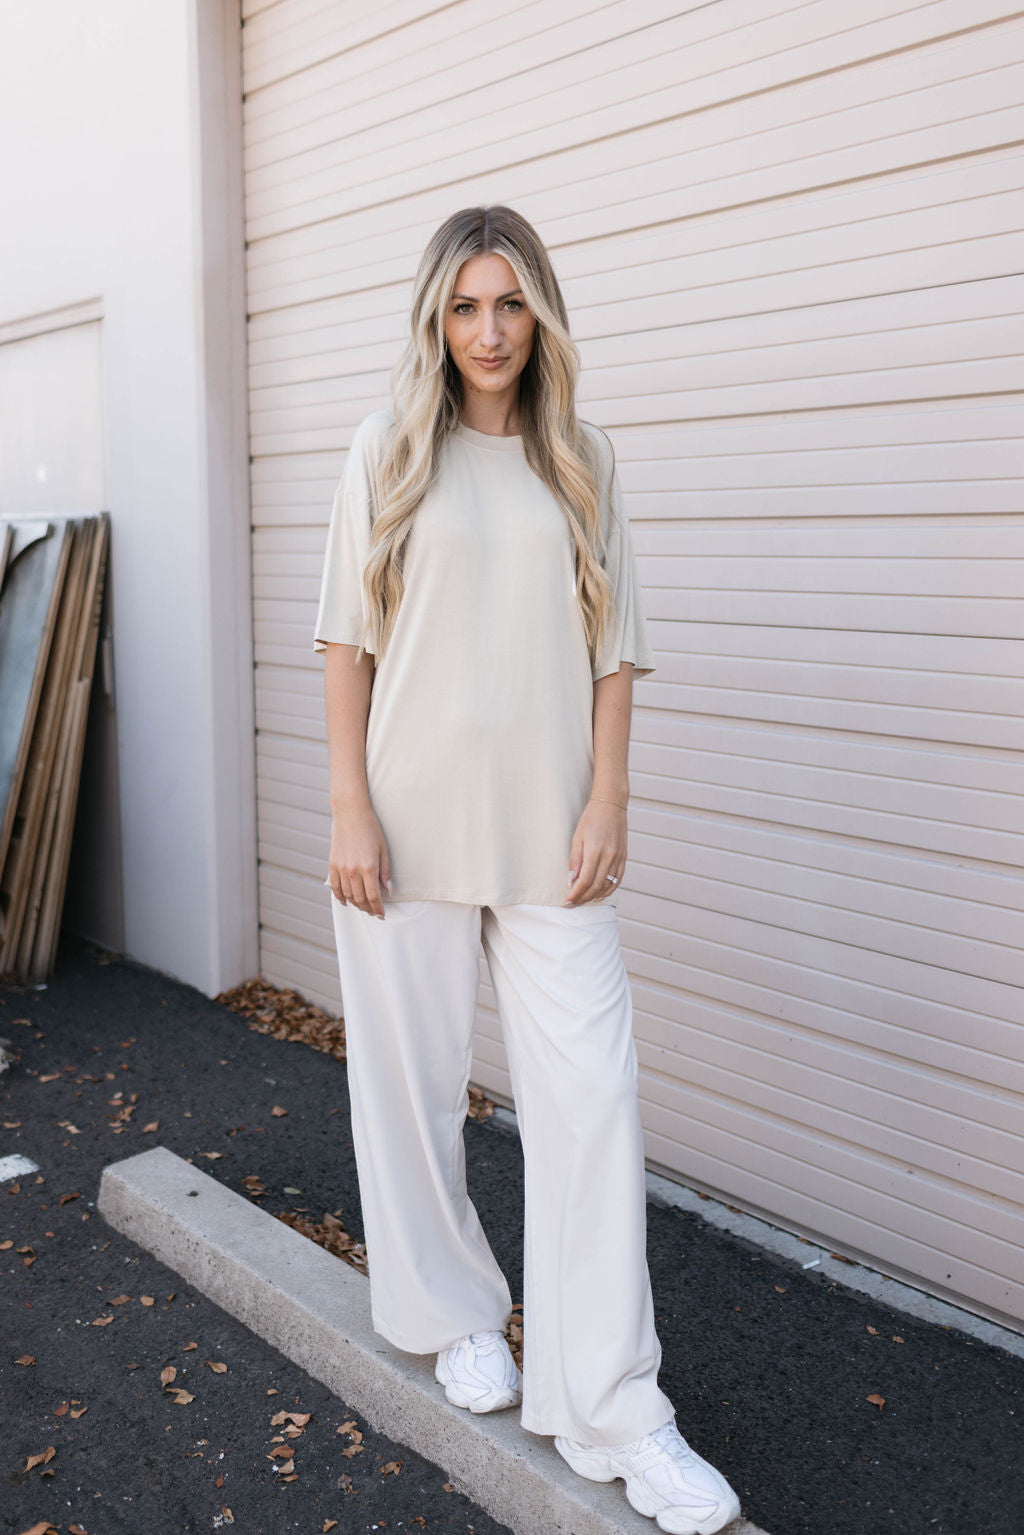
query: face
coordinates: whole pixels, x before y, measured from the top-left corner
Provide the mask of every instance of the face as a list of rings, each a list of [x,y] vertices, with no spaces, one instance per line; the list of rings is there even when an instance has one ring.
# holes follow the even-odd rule
[[[512,268],[504,257],[491,252],[468,259],[459,269],[445,320],[445,333],[451,355],[467,392],[496,397],[517,395],[519,377],[531,353],[537,321],[528,309]]]

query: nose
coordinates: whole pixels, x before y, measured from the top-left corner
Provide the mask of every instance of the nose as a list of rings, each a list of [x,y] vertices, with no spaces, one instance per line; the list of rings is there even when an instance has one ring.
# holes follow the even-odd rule
[[[481,319],[480,345],[491,350],[497,349],[502,340],[502,332],[497,314],[483,307]]]

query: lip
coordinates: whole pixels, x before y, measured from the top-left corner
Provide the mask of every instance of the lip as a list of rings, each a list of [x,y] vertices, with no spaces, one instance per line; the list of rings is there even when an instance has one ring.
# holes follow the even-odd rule
[[[488,369],[495,369],[503,365],[510,359],[508,357],[486,358],[475,357],[471,359],[479,365]]]

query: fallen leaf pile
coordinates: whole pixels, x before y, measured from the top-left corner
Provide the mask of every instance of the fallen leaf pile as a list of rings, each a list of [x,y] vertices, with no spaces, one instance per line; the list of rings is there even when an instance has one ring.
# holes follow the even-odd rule
[[[282,1433],[274,1435],[270,1442],[275,1446],[269,1453],[267,1458],[274,1462],[274,1468],[282,1481],[295,1481],[298,1476],[295,1466],[295,1459],[292,1442],[300,1438],[312,1413],[298,1413],[281,1409],[271,1417],[271,1426],[284,1429]]]
[[[246,1019],[249,1028],[277,1039],[304,1043],[341,1061],[346,1060],[344,1022],[342,1017],[333,1017],[324,1010],[308,1002],[293,990],[274,987],[259,976],[217,995],[215,1000]]]
[[[367,1256],[364,1244],[355,1242],[347,1232],[338,1214],[325,1213],[321,1222],[313,1222],[302,1212],[291,1210],[278,1213],[277,1218],[304,1236],[341,1258],[364,1275],[368,1274]]]
[[[363,1435],[361,1430],[357,1428],[356,1420],[350,1418],[336,1429],[337,1434],[346,1434],[350,1441],[349,1446],[340,1453],[347,1458],[351,1458],[363,1451],[364,1447],[362,1443]],[[346,1491],[351,1489],[346,1483]]]
[[[108,1101],[108,1105],[114,1107],[116,1111],[113,1115],[106,1116],[113,1133],[122,1133],[130,1127],[129,1122],[134,1111],[139,1096],[138,1092],[133,1092],[129,1099],[125,1099],[123,1091],[119,1091],[115,1096]]]

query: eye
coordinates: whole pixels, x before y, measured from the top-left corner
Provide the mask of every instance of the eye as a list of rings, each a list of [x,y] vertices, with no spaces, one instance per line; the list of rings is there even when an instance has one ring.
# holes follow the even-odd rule
[[[510,309],[513,313],[517,313],[525,307],[523,301],[515,298],[512,298],[506,301],[506,308]]]
[[[454,306],[454,313],[459,314],[465,314],[472,311],[472,305],[467,301],[457,301]]]

